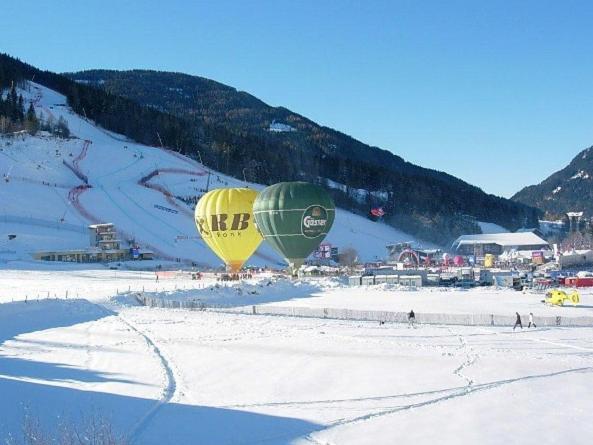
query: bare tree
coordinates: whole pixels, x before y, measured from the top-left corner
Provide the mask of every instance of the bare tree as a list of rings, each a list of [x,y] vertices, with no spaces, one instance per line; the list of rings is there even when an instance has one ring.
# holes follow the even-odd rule
[[[351,267],[358,263],[358,253],[353,247],[347,247],[343,251],[339,253],[338,258],[340,264],[344,266]]]
[[[103,416],[94,413],[88,417],[84,417],[80,422],[75,422],[70,419],[62,420],[57,423],[55,430],[51,431],[42,427],[39,417],[26,412],[22,424],[21,438],[11,435],[5,439],[5,445],[128,445],[128,441],[123,437],[114,432],[111,422]]]

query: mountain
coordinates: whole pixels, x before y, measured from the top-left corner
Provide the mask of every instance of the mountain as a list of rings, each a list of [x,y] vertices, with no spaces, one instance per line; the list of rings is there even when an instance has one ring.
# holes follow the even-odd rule
[[[88,223],[114,222],[123,249],[136,245],[154,252],[156,259],[153,263],[134,263],[141,268],[166,262],[177,267],[179,262],[204,268],[217,268],[222,262],[197,234],[194,217],[195,202],[209,189],[220,187],[248,187],[258,190],[263,188],[261,184],[247,183],[210,169],[187,157],[160,147],[152,147],[136,143],[123,136],[107,131],[74,112],[67,104],[64,96],[34,82],[27,81],[13,91],[25,103],[32,103],[41,125],[45,125],[47,120],[62,121],[70,131],[70,135],[40,129],[33,135],[26,131],[0,133],[0,204],[0,263],[28,261],[33,257],[49,257],[49,253],[39,255],[39,251],[73,250],[79,253],[89,246]],[[394,242],[415,242],[426,247],[432,246],[384,223],[378,223],[338,208],[335,223],[325,241],[345,253],[354,248],[362,262],[372,261],[385,255],[385,245]],[[284,262],[267,243],[262,243],[247,264],[254,266],[282,266]],[[62,252],[64,261],[72,259]]]
[[[517,202],[534,206],[546,212],[547,217],[557,218],[570,211],[584,211],[586,216],[593,217],[593,146],[582,151],[564,168],[553,174],[539,184],[526,187],[514,195],[511,199]]]
[[[7,79],[21,80],[34,78],[37,82],[65,95],[73,110],[107,129],[148,145],[169,147],[223,173],[248,181],[264,184],[297,179],[320,183],[330,190],[338,206],[365,216],[371,206],[382,206],[386,212],[384,221],[415,236],[444,245],[461,233],[480,232],[478,221],[495,223],[511,230],[527,225],[537,225],[538,211],[531,207],[489,194],[448,174],[416,166],[385,150],[367,145],[345,134],[323,126],[282,107],[271,107],[253,96],[214,81],[186,74],[136,70],[124,72],[97,70],[61,75],[37,69],[6,55],[0,55],[0,86],[8,86]]]
[[[271,183],[282,180],[302,179],[321,183],[334,190],[334,197],[339,205],[365,214],[371,205],[382,205],[387,212],[389,222],[412,233],[443,244],[461,232],[479,232],[475,220],[493,222],[512,230],[527,224],[537,225],[537,211],[527,206],[519,206],[507,200],[486,194],[479,189],[445,173],[417,166],[388,151],[369,146],[343,133],[320,125],[283,107],[272,107],[253,96],[209,79],[177,73],[137,70],[127,71],[92,70],[66,74],[69,78],[177,116],[189,123],[199,132],[201,128],[212,127],[222,130],[218,140],[200,154],[207,164],[232,175],[264,183]]]

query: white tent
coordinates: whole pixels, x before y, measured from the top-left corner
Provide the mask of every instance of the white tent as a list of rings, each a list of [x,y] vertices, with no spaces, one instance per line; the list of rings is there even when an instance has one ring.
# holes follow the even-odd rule
[[[487,234],[465,235],[459,237],[453,244],[453,250],[457,250],[462,246],[491,245],[499,245],[502,251],[507,251],[512,249],[519,250],[532,250],[549,249],[550,247],[548,242],[532,232],[518,232],[516,233],[499,233]]]

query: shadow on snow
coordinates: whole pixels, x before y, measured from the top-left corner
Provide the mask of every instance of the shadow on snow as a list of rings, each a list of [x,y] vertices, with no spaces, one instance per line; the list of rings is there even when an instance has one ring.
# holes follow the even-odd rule
[[[110,421],[115,432],[126,436],[132,432],[133,427],[154,408],[157,400],[56,386],[50,383],[58,381],[89,382],[126,382],[104,373],[52,363],[31,361],[0,355],[0,441],[12,436],[19,437],[26,414],[38,419],[45,429],[51,431],[66,419],[75,424],[81,423],[91,415],[98,415]],[[298,419],[261,414],[232,409],[168,403],[163,405],[144,430],[134,432],[138,443],[147,444],[182,443],[249,444],[253,443],[284,444],[319,429],[319,425]],[[43,300],[37,301],[0,304],[0,342],[14,339],[22,334],[94,321],[112,315],[108,310],[83,300]],[[49,384],[19,380],[23,378],[36,378],[46,380]]]

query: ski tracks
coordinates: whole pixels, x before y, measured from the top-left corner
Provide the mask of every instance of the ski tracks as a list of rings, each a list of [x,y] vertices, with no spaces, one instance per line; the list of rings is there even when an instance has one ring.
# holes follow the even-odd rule
[[[161,397],[153,406],[132,428],[128,436],[130,443],[135,443],[152,420],[161,408],[172,400],[177,390],[177,380],[172,365],[149,335],[142,331],[127,319],[118,313],[118,317],[129,327],[138,334],[143,337],[149,347],[158,358],[164,371],[165,379],[165,383]]]
[[[466,382],[466,391],[470,389],[474,383],[474,381],[472,378],[465,374],[466,369],[470,367],[475,363],[478,358],[478,354],[476,354],[474,350],[467,342],[463,335],[456,333],[449,327],[449,331],[458,338],[459,344],[458,350],[462,351],[465,356],[465,360],[452,372]]]
[[[437,404],[458,398],[467,396],[475,392],[485,391],[502,387],[506,385],[532,380],[549,378],[562,375],[578,373],[589,373],[593,372],[593,367],[581,367],[545,374],[530,375],[526,376],[503,380],[469,386],[459,391],[455,391],[451,394],[449,394],[419,402],[395,407],[364,415],[348,419],[341,419],[333,423],[327,425],[302,438],[310,442],[321,445],[326,445],[330,443],[322,440],[313,436],[313,434],[322,432],[327,429],[354,424],[371,420],[400,412]]]
[[[462,387],[427,392],[426,396],[431,393],[435,396],[422,401],[395,406],[352,418],[340,419],[306,435],[303,439],[308,442],[318,445],[331,445],[331,443],[314,435],[332,428],[350,425],[368,421],[405,411],[411,410],[450,401],[454,399],[466,397],[473,393],[478,392],[492,390],[512,384],[535,380],[552,378],[557,376],[581,373],[593,373],[593,366],[574,368],[549,373],[530,375],[483,383],[477,383],[464,372],[470,367],[475,364],[479,356],[460,333],[456,333],[448,326],[449,331],[458,338],[459,344],[456,350],[463,351],[466,359],[452,372],[467,383]],[[532,340],[586,351],[590,351],[589,349],[562,343],[551,342],[541,339],[532,339]],[[419,394],[400,395],[412,397]]]
[[[149,348],[157,358],[163,370],[164,380],[163,389],[160,397],[154,404],[132,427],[128,433],[128,440],[131,444],[136,443],[150,423],[162,408],[173,399],[178,389],[176,373],[173,365],[162,352],[156,343],[149,334],[142,330],[118,311],[113,311],[108,306],[102,305],[98,305],[111,315],[115,316],[130,329],[143,338]]]

